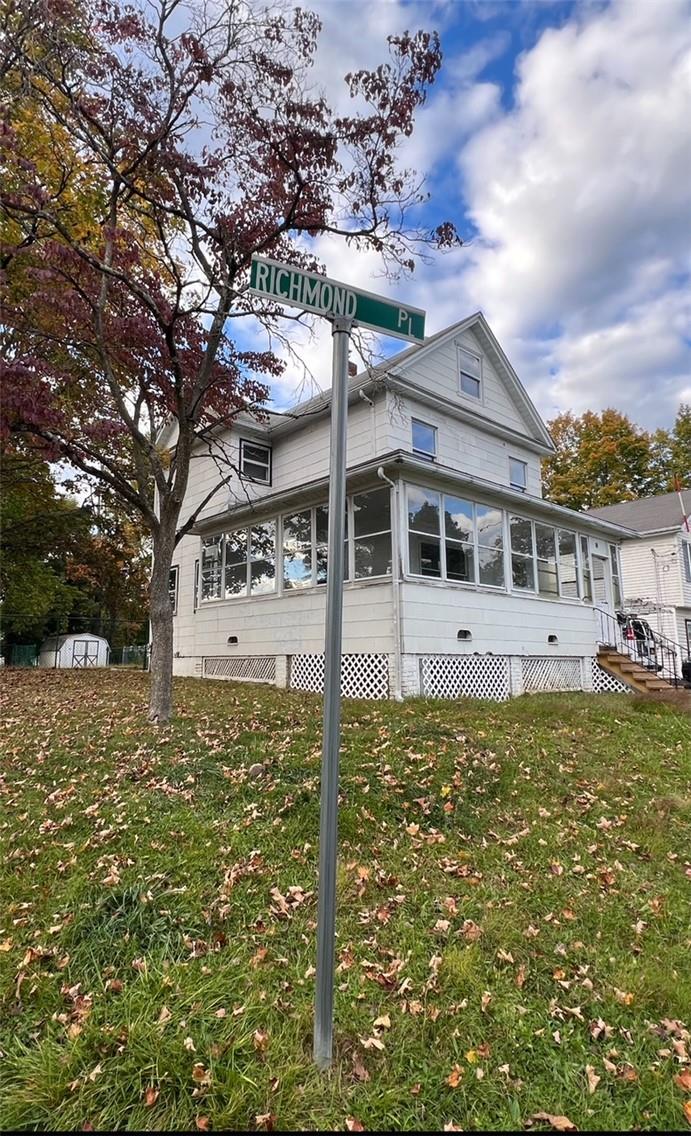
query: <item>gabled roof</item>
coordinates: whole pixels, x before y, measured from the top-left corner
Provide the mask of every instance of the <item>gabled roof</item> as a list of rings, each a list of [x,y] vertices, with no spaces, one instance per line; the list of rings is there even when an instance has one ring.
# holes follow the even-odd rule
[[[691,489],[684,489],[681,493],[673,492],[637,500],[624,502],[588,511],[590,515],[620,524],[641,534],[668,531],[683,528],[685,518],[691,517]]]
[[[532,427],[536,438],[549,452],[554,452],[555,447],[547,429],[509,360],[491,329],[482,311],[478,311],[473,314],[428,338],[423,345],[414,345],[383,363],[381,370],[389,371],[405,369],[412,362],[418,363],[432,350],[437,348],[446,341],[466,331],[472,330],[478,337],[483,347],[491,359],[527,423]]]
[[[418,362],[445,342],[471,329],[477,335],[483,347],[487,352],[532,432],[532,440],[538,452],[553,453],[555,449],[552,439],[535,407],[481,311],[472,314],[427,338],[423,344],[413,344],[377,365],[350,377],[348,381],[349,401],[356,399],[360,389],[367,389],[369,384],[376,383],[388,375],[407,383],[405,372],[409,365]],[[328,389],[304,402],[298,404],[283,416],[269,410],[269,433],[281,435],[302,427],[309,418],[327,410],[330,406],[332,391]],[[483,415],[459,404],[455,409],[460,414],[481,426],[499,428]]]

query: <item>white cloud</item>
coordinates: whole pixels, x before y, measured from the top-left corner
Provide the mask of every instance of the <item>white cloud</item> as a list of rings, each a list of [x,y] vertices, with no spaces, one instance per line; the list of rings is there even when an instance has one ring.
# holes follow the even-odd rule
[[[581,14],[561,28],[545,31],[536,46],[519,60],[516,108],[474,135],[460,158],[469,206],[480,237],[464,275],[464,289],[482,297],[482,305],[512,354],[512,341],[539,335],[541,328],[558,326],[559,335],[545,344],[543,365],[556,372],[551,387],[542,375],[538,392],[543,408],[615,405],[648,423],[670,417],[689,380],[683,378],[683,357],[688,355],[689,307],[682,297],[688,285],[691,202],[691,133],[687,127],[691,96],[691,6],[679,0],[664,4],[628,3]],[[533,375],[522,375],[531,390]],[[655,398],[646,394],[654,383]]]
[[[668,0],[664,5],[634,0],[610,5],[582,4],[561,26],[549,29],[518,59],[513,109],[503,110],[497,85],[482,81],[482,68],[505,48],[505,37],[491,37],[449,59],[402,157],[437,185],[436,210],[442,215],[460,216],[465,204],[477,229],[471,243],[393,285],[381,278],[381,265],[373,253],[356,253],[334,238],[322,238],[317,246],[330,275],[426,308],[430,333],[482,308],[543,415],[614,405],[648,427],[670,422],[680,399],[691,399],[690,357],[691,191],[691,4],[686,0]],[[322,0],[317,4],[325,23],[317,78],[334,101],[342,97],[341,76],[350,69],[381,61],[387,33],[459,20],[458,5],[383,3],[348,5]],[[328,325],[321,325],[313,342],[304,342],[304,356],[323,387],[329,386],[331,345]],[[279,392],[285,401],[298,373],[292,370]]]

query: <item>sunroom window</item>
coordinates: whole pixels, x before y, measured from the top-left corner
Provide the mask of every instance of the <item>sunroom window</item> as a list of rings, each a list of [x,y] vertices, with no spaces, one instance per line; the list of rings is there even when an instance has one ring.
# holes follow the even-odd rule
[[[353,496],[352,500],[353,518],[354,578],[374,577],[391,574],[391,523],[390,492],[388,487]]]
[[[408,492],[409,563],[411,574],[446,579],[450,581],[498,587],[504,587],[504,565],[503,514],[501,509],[484,505],[459,497],[441,494],[420,487],[410,486]],[[443,531],[440,526],[440,512],[443,508]]]
[[[592,573],[589,552],[589,544],[587,536],[580,535],[581,576],[582,580],[583,599],[588,602],[592,603],[593,599]]]
[[[409,560],[411,574],[441,579],[440,495],[438,492],[411,486],[408,491]]]
[[[579,594],[576,546],[576,535],[571,532],[559,529],[558,534],[559,566],[559,579],[561,595],[567,598],[578,598]]]
[[[510,518],[512,580],[514,589],[535,591],[534,549],[533,530],[532,523],[528,520],[514,516]]]

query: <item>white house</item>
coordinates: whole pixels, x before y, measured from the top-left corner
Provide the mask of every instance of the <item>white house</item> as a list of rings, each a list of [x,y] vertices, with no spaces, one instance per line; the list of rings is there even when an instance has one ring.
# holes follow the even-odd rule
[[[38,659],[38,667],[51,668],[86,668],[108,666],[110,649],[107,640],[94,634],[81,632],[77,633],[50,636],[42,642]]]
[[[344,604],[343,693],[368,697],[463,694],[496,698],[542,689],[612,689],[615,683],[597,667],[598,629],[594,603],[612,610],[621,603],[618,545],[626,530],[608,520],[562,508],[541,499],[540,459],[554,450],[549,434],[482,314],[477,313],[390,359],[384,366],[349,378],[349,400]],[[171,576],[176,674],[253,679],[304,689],[321,690],[324,643],[330,392],[299,405],[293,416],[272,415],[266,424],[243,418],[195,456],[182,518],[189,516],[219,480],[217,457],[223,450],[241,471],[232,493],[225,489],[203,509],[192,533],[180,542]]]
[[[654,630],[676,643],[682,658],[691,658],[691,490],[687,489],[640,500],[621,503],[591,511],[591,515],[623,525],[634,531],[621,544],[621,556],[624,603],[627,609],[646,618]]]

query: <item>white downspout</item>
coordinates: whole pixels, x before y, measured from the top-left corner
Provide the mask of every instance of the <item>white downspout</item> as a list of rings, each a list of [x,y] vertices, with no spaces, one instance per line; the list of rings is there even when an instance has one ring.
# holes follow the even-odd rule
[[[400,524],[399,481],[393,482],[385,473],[381,465],[377,470],[377,476],[394,489],[394,507],[392,511],[392,591],[394,644],[396,664],[393,696],[396,701],[402,701],[403,697],[402,686],[402,639],[401,616],[401,600],[400,591],[402,579],[402,566],[400,554],[400,542],[399,538]]]

